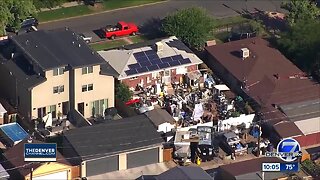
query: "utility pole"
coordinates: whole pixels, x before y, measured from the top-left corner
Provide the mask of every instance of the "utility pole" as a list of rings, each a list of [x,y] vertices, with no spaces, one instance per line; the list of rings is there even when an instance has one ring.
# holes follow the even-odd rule
[[[263,103],[260,97],[258,97],[259,101],[260,101],[260,105],[261,107],[259,109],[257,114],[258,118],[259,131],[258,138],[258,151],[257,155],[259,158],[260,154],[260,145],[261,141],[262,127],[261,129],[263,118],[263,112],[261,112],[261,108],[262,110],[264,106],[264,101]]]

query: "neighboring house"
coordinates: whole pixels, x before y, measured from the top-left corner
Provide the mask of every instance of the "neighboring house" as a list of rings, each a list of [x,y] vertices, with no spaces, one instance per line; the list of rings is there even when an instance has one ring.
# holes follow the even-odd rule
[[[174,118],[165,110],[163,109],[157,108],[153,110],[145,113],[145,114],[151,121],[155,126],[156,127],[158,132],[161,132],[166,133],[171,131],[175,126],[175,122],[176,122]]]
[[[231,164],[223,165],[218,168],[218,172],[216,176],[217,179],[239,180],[250,179],[278,179],[282,178],[287,177],[286,173],[276,172],[268,173],[262,173],[261,169],[262,167],[262,163],[274,163],[279,162],[281,161],[277,158],[263,157],[244,161],[232,163]]]
[[[206,64],[234,91],[250,103],[255,110],[260,110],[263,114],[263,118],[266,123],[264,128],[266,131],[275,142],[287,137],[293,137],[297,139],[302,146],[306,146],[320,143],[320,86],[305,76],[303,72],[287,59],[277,50],[271,47],[267,41],[257,37],[206,47],[208,58]],[[274,134],[271,130],[275,130]]]
[[[10,175],[8,173],[0,163],[0,179],[2,180],[6,180],[10,178]]]
[[[7,147],[11,147],[17,144],[27,138],[29,135],[18,123],[14,122],[14,123],[5,124],[0,126],[0,132],[1,142],[7,146]]]
[[[2,96],[4,97],[16,107],[21,115],[28,119],[34,119],[41,118],[50,112],[54,119],[61,115],[61,118],[66,116],[70,110],[76,110],[86,118],[103,114],[105,108],[114,106],[114,76],[117,75],[116,71],[107,63],[94,51],[90,49],[86,43],[73,32],[67,28],[51,31],[39,31],[28,33],[22,35],[10,37],[10,45],[13,50],[7,59],[1,58],[0,73],[0,80],[5,84],[0,91]]]
[[[201,74],[198,70],[198,65],[203,63],[188,47],[175,37],[171,37],[166,39],[150,41],[126,46],[123,48],[97,52],[119,73],[118,79],[129,86],[132,89],[136,88],[137,84],[143,87],[148,87],[162,83],[167,84],[181,82],[183,75],[189,78],[191,84],[195,84],[195,81],[200,78]]]
[[[71,166],[69,162],[57,151],[57,162],[34,162],[32,163],[24,161],[24,144],[28,143],[27,140],[23,140],[23,141],[13,147],[4,153],[3,155],[5,159],[1,164],[7,169],[11,169],[8,172],[13,179],[37,180],[44,179],[49,179],[70,180],[79,177],[79,166]],[[33,143],[42,143],[39,141],[33,140],[32,144]],[[32,174],[32,177],[29,175]]]
[[[182,166],[177,166],[162,173],[154,178],[156,180],[198,180],[211,180],[215,179],[213,178],[205,171],[200,167],[196,166],[186,166],[188,167]]]
[[[5,120],[6,117],[5,117],[7,113],[7,111],[0,102],[0,124],[4,124]]]
[[[144,115],[140,115],[123,119],[104,122],[106,123],[75,129],[71,129],[64,134],[65,137],[63,141],[63,154],[67,157],[74,157],[78,155],[80,159],[75,159],[75,163],[81,163],[81,177],[88,177],[114,171],[123,170],[155,163],[163,162],[163,153],[162,144],[163,140],[160,134],[156,130],[150,120]]]

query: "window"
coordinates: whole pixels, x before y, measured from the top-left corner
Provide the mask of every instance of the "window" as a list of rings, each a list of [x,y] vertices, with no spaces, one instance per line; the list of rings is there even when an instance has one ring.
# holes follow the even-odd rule
[[[57,86],[53,87],[53,92],[54,94],[64,92],[64,85],[59,85],[61,86]]]
[[[82,92],[86,92],[87,90],[87,85],[82,85]]]
[[[86,85],[82,85],[82,92],[91,91],[93,90],[93,84],[90,84]]]
[[[88,91],[94,90],[93,89],[93,84],[88,84]]]
[[[170,70],[165,70],[164,72],[164,76],[170,76]]]
[[[108,108],[108,99],[103,99],[101,100],[97,100],[90,103],[92,111],[92,116],[101,115],[103,116],[104,114],[105,109]]]
[[[124,30],[128,30],[129,29],[127,25],[125,28],[124,26]]]
[[[59,86],[55,86],[54,88],[53,86],[53,92],[54,94],[59,92]]]
[[[55,76],[62,75],[64,72],[65,68],[63,67],[61,68],[59,68],[53,69],[53,76]]]
[[[86,74],[93,73],[93,66],[88,66],[90,67],[83,67],[82,70],[82,74]]]

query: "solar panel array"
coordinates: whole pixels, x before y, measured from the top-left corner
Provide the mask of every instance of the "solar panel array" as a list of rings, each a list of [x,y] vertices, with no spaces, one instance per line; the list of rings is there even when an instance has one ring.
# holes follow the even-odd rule
[[[28,134],[20,125],[16,124],[9,124],[11,125],[6,125],[2,127],[1,128],[4,133],[14,142],[19,141],[25,139],[28,135]]]
[[[135,53],[133,54],[137,61],[137,63],[129,65],[129,70],[125,71],[125,72],[128,76],[131,75],[157,70],[180,65],[191,63],[191,60],[188,58],[183,58],[181,55],[177,55],[168,57],[160,58],[155,51],[151,50],[147,50],[149,51],[144,51]]]

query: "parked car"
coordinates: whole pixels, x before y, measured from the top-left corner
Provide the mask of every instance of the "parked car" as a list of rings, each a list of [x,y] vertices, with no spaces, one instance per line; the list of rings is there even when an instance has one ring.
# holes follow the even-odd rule
[[[248,145],[241,142],[240,138],[233,132],[228,132],[230,133],[226,133],[223,135],[222,146],[225,150],[227,154],[232,155],[230,154],[235,153],[237,155],[245,154],[247,153],[247,149]]]
[[[138,32],[138,26],[133,23],[128,23],[121,21],[116,24],[118,25],[107,25],[107,26],[102,28],[103,36],[105,38],[115,39],[116,37],[130,35],[136,35]]]
[[[37,19],[33,17],[31,17],[24,20],[21,20],[21,28],[19,29],[14,28],[16,27],[10,27],[10,26],[6,28],[7,31],[17,33],[22,31],[23,32],[25,31],[26,32],[31,29],[37,29],[38,24],[39,24]]]
[[[92,41],[92,37],[86,36],[84,34],[80,33],[79,35],[86,43],[90,43]]]
[[[214,131],[213,127],[205,126],[199,126],[197,127],[197,131],[199,138],[199,142],[198,147],[199,151],[200,149],[199,156],[202,160],[203,161],[211,161],[219,152],[219,146],[215,143],[214,138]]]

